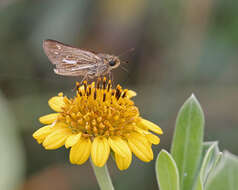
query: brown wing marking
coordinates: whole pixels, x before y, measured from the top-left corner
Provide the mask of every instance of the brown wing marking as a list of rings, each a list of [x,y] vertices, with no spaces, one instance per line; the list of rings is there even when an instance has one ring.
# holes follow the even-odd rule
[[[44,40],[43,44],[43,48],[46,54],[52,63],[52,64],[56,65],[56,69],[61,69],[59,70],[63,71],[63,69],[69,70],[67,72],[73,69],[74,71],[77,70],[84,69],[96,66],[97,64],[102,62],[102,59],[94,53],[67,45],[53,40]]]

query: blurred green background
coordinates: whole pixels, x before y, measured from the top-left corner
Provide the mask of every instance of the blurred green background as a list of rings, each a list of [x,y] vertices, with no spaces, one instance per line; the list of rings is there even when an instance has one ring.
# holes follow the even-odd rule
[[[154,147],[155,156],[162,148],[169,149],[177,112],[183,103],[191,93],[195,93],[205,112],[206,121],[205,140],[218,140],[221,149],[227,149],[233,153],[238,154],[237,136],[238,132],[238,35],[238,0],[188,0],[178,1],[130,0],[125,1],[107,0],[96,1],[90,0],[0,0],[0,122],[0,147],[1,151],[0,162],[0,190],[54,190],[99,189],[92,170],[88,162],[82,166],[74,166],[69,164],[68,157],[68,151],[63,148],[53,151],[45,151],[32,137],[32,133],[42,125],[38,122],[38,117],[51,112],[47,104],[47,100],[61,91],[70,96],[76,80],[81,79],[57,76],[53,72],[53,68],[43,51],[41,42],[45,39],[52,39],[86,49],[118,55],[134,47],[135,51],[121,59],[130,62],[123,65],[128,69],[128,73],[119,68],[114,73],[114,81],[119,82],[123,87],[130,88],[138,92],[138,96],[134,100],[139,107],[142,116],[160,125],[164,131],[160,146]],[[127,171],[119,172],[111,159],[108,164],[116,189],[158,189],[155,179],[154,162],[145,163],[135,159]]]

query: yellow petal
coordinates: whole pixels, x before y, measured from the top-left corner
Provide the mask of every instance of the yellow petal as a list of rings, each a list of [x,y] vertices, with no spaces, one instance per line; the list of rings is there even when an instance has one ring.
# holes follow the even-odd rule
[[[128,90],[127,95],[128,98],[131,98],[137,95],[137,93],[136,92],[132,90]]]
[[[101,137],[99,136],[94,139],[92,144],[91,157],[93,162],[96,166],[100,167],[104,166],[104,165],[108,159],[110,152],[110,147],[108,141],[105,137]]]
[[[59,115],[59,113],[50,113],[52,114],[48,114],[43,116],[39,118],[39,121],[44,124],[51,124],[56,121]]]
[[[139,132],[141,134],[145,135],[145,136],[147,139],[151,144],[155,144],[156,145],[160,143],[160,138],[148,131],[148,129],[145,130],[139,127],[135,126],[134,127],[135,131]]]
[[[149,143],[145,136],[141,134],[137,133],[131,133],[129,137],[128,138],[128,143],[130,148],[135,155],[140,159],[145,162],[149,162],[149,161],[153,160],[153,152]]]
[[[150,134],[150,133],[147,128],[143,127],[145,128],[142,128],[137,126],[133,126],[133,127],[135,131],[140,133],[143,134]]]
[[[157,145],[160,143],[160,138],[155,135],[151,134],[146,134],[146,137],[150,143]]]
[[[64,110],[61,108],[65,106],[64,97],[56,96],[54,97],[52,97],[48,102],[48,103],[51,108],[52,109],[57,112],[61,112]]]
[[[57,122],[54,124],[52,124],[52,127],[57,129],[64,128],[68,128],[68,124],[61,122]]]
[[[141,119],[140,123],[139,121],[139,126],[141,123],[141,125],[146,127],[153,132],[159,134],[163,134],[163,132],[161,128],[155,124],[147,120],[143,119]]]
[[[56,149],[64,145],[65,141],[66,140],[68,136],[72,134],[71,129],[67,128],[59,128],[61,129],[56,129],[56,130],[46,137],[43,143],[44,148],[48,150],[52,149]]]
[[[125,157],[120,156],[120,155],[115,153],[115,159],[117,166],[119,170],[124,170],[128,169],[129,165],[130,166],[132,159],[132,154],[130,150],[130,154]]]
[[[80,138],[77,144],[73,145],[70,151],[70,162],[73,164],[80,164],[78,165],[85,163],[88,159],[90,155],[91,151],[91,140],[88,138],[82,138],[84,137]]]
[[[110,137],[108,140],[110,146],[115,153],[118,154],[123,157],[126,157],[131,154],[130,148],[129,147],[126,141],[125,141],[119,137]]]
[[[33,136],[37,141],[40,145],[50,133],[54,130],[53,127],[48,125],[49,126],[45,126],[39,129],[35,132],[34,131]]]
[[[70,135],[67,139],[65,143],[65,147],[68,148],[75,145],[79,140],[81,136],[81,133],[78,134]]]

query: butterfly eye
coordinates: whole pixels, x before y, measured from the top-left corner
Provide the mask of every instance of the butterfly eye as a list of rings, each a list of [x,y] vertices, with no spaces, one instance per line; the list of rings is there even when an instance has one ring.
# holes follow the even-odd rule
[[[114,66],[116,65],[116,61],[114,60],[113,60],[109,62],[109,65],[113,67]]]

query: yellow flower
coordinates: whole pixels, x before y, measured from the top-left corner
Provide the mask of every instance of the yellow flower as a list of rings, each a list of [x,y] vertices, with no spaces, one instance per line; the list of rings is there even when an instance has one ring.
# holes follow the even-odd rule
[[[147,162],[153,160],[152,144],[159,144],[160,139],[149,131],[159,134],[163,134],[162,130],[155,124],[140,117],[138,108],[134,104],[131,98],[137,94],[133,91],[124,89],[119,85],[113,90],[110,79],[108,83],[105,77],[101,83],[98,79],[96,86],[94,82],[88,85],[85,80],[82,86],[78,85],[76,97],[69,99],[61,93],[49,100],[49,106],[57,113],[53,113],[40,117],[39,121],[46,125],[35,132],[33,137],[48,150],[52,149],[56,149],[64,145],[66,148],[70,148],[70,162],[73,164],[82,164],[86,162],[90,156],[93,162],[96,166],[101,167],[106,163],[110,154],[111,150],[114,154],[116,165],[121,170],[125,170],[130,166],[132,159],[132,152],[142,161]]]

